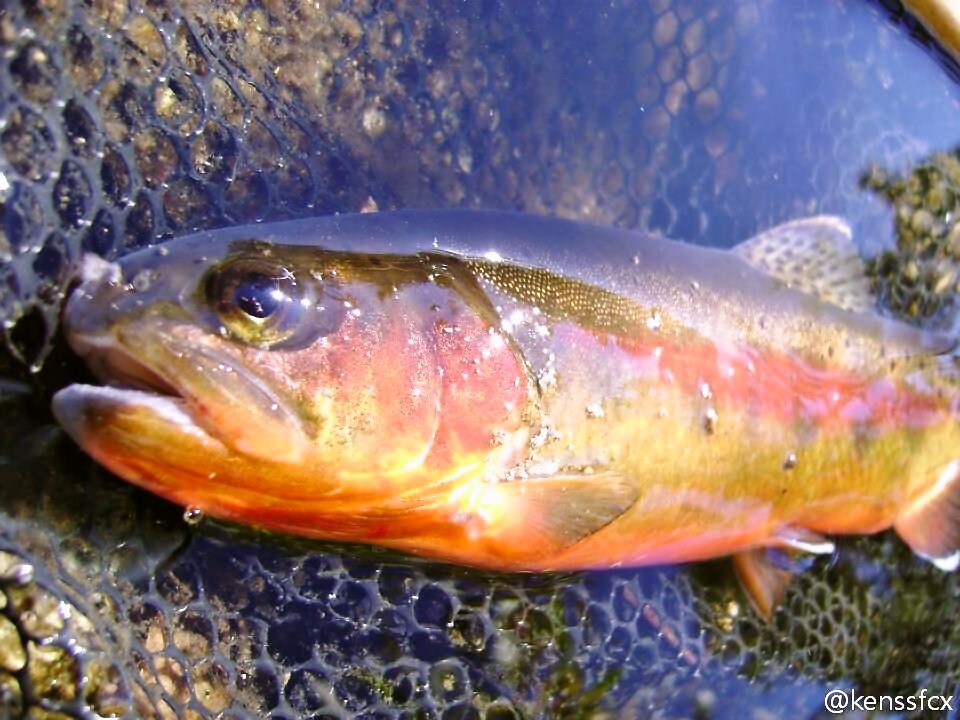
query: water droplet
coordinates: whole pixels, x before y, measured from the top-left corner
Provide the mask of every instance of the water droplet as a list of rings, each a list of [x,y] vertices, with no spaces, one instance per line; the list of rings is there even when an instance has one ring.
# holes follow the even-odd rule
[[[530,439],[529,443],[531,447],[535,449],[541,447],[546,442],[547,433],[545,428],[541,427],[537,434],[533,435]]]
[[[552,366],[549,366],[539,373],[538,378],[539,384],[541,388],[546,388],[555,385],[557,381],[556,369]]]
[[[136,274],[130,282],[130,286],[137,292],[145,292],[150,289],[150,287],[156,277],[156,272],[152,270],[142,270]]]
[[[193,506],[189,506],[184,510],[183,517],[185,523],[191,526],[197,526],[204,520],[204,512],[199,507]]]
[[[789,452],[783,462],[783,469],[787,470],[791,470],[795,468],[797,464],[797,455],[793,452]]]
[[[603,418],[605,414],[603,409],[600,403],[592,403],[586,407],[586,413],[588,418]]]
[[[656,331],[660,329],[662,325],[662,320],[661,316],[659,312],[655,312],[653,315],[646,320],[646,325],[648,329],[652,331]]]
[[[718,421],[718,414],[715,408],[709,406],[704,413],[704,428],[708,434],[713,434],[716,429],[716,425]]]
[[[531,448],[538,449],[542,447],[547,443],[551,441],[555,441],[560,439],[560,435],[548,425],[542,425],[539,429],[537,433],[530,438],[529,443]],[[555,473],[559,471],[559,466],[551,472]]]

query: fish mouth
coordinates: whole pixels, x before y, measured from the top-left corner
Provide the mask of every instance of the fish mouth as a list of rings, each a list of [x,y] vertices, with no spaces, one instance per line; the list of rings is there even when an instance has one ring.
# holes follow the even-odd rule
[[[78,384],[69,385],[54,394],[52,401],[52,411],[57,421],[75,441],[109,467],[110,463],[92,449],[97,431],[121,410],[139,409],[164,420],[173,425],[183,434],[202,436],[212,439],[192,416],[187,405],[182,398],[160,394],[129,387]]]
[[[73,335],[70,340],[71,345],[76,353],[83,358],[94,375],[116,392],[131,390],[145,392],[160,396],[183,399],[183,394],[169,379],[124,347],[111,336],[91,336]]]
[[[163,374],[128,350],[111,335],[73,335],[69,338],[72,348],[84,360],[91,371],[103,384],[97,385],[82,383],[71,384],[57,392],[52,399],[52,411],[57,421],[81,446],[89,449],[97,432],[123,409],[139,408],[170,421],[185,434],[208,434],[197,422],[182,391]]]
[[[120,264],[106,261],[95,255],[85,254],[82,258],[79,275],[80,282],[73,290],[63,310],[62,320],[68,343],[102,385],[77,383],[60,390],[53,398],[52,409],[57,420],[81,445],[87,446],[83,440],[91,434],[90,417],[92,409],[100,408],[102,417],[104,408],[149,404],[160,413],[170,417],[177,414],[180,426],[199,430],[180,387],[168,374],[161,371],[157,363],[145,360],[144,342],[124,343],[119,331],[124,323],[114,324],[116,314],[129,303],[126,299],[133,291],[124,281],[126,273]]]
[[[106,335],[70,335],[69,340],[76,352],[83,357],[103,385],[76,383],[59,390],[52,399],[52,412],[62,428],[87,454],[116,475],[173,502],[205,509],[223,504],[219,497],[236,497],[238,492],[217,475],[227,464],[232,453],[229,447],[205,427],[194,405],[187,396],[188,388],[174,383],[170,376],[125,347],[112,334]]]
[[[247,457],[284,463],[298,462],[306,451],[307,434],[302,419],[290,402],[273,391],[267,382],[224,348],[210,345],[192,325],[159,314],[143,315],[99,333],[70,333],[70,345],[105,385],[73,385],[59,392],[53,399],[53,412],[61,424],[85,449],[97,442],[97,435],[108,434],[117,417],[124,417],[130,426],[139,423],[145,436],[152,432],[170,442],[178,435],[195,439],[201,435]]]

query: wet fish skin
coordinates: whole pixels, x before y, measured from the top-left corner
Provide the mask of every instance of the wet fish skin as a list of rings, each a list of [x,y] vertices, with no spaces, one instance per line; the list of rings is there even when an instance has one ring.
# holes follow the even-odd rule
[[[59,421],[88,452],[114,472],[169,499],[224,518],[285,532],[379,544],[458,563],[513,570],[569,569],[689,561],[771,547],[825,548],[819,534],[876,532],[894,525],[915,550],[947,567],[956,548],[957,421],[952,339],[833,304],[832,289],[804,283],[809,263],[764,263],[778,240],[794,237],[800,256],[825,243],[807,243],[812,233],[843,241],[845,225],[828,217],[799,222],[733,251],[697,247],[611,228],[515,214],[466,211],[411,211],[288,222],[207,232],[133,254],[114,266],[92,261],[63,314],[69,340],[103,380],[138,389],[70,386],[53,400]],[[287,298],[264,323],[237,313],[236,286],[267,276]],[[851,298],[863,291],[850,277]]]

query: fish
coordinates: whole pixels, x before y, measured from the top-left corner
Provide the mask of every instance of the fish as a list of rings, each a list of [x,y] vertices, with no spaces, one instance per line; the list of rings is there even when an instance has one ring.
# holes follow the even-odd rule
[[[202,232],[131,253],[114,263],[87,255],[61,317],[67,340],[101,384],[71,384],[55,394],[51,406],[60,425],[88,454],[116,475],[197,513],[262,529],[331,541],[372,544],[435,560],[502,571],[548,572],[692,562],[730,556],[755,608],[769,618],[792,578],[791,554],[834,552],[833,536],[895,530],[914,552],[948,572],[958,567],[960,464],[956,338],[885,317],[878,311],[849,227],[840,217],[818,216],[786,222],[728,249],[692,245],[649,234],[554,218],[479,210],[410,210],[285,221]]]

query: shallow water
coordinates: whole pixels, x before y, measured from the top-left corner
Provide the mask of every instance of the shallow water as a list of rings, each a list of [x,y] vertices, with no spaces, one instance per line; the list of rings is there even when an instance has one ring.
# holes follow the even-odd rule
[[[687,241],[726,246],[789,218],[829,211],[850,218],[865,256],[891,251],[875,270],[890,310],[949,323],[956,255],[950,246],[959,178],[947,156],[959,141],[957,70],[898,8],[870,2],[659,2],[647,3],[483,3],[469,6],[363,2],[300,7],[265,2],[241,18],[233,5],[23,4],[0,15],[0,157],[2,216],[0,298],[11,348],[31,364],[55,347],[39,376],[0,387],[6,422],[0,435],[0,695],[12,711],[199,717],[415,717],[808,717],[822,711],[823,692],[836,687],[879,693],[953,693],[960,653],[957,582],[919,562],[892,536],[844,541],[835,562],[813,562],[769,627],[754,617],[725,563],[558,577],[490,576],[352,548],[338,549],[258,537],[208,523],[190,529],[177,509],[134,490],[93,467],[52,425],[45,403],[51,389],[83,372],[59,346],[48,346],[65,280],[82,249],[113,255],[198,228],[358,209],[454,205],[519,209],[658,231]],[[895,193],[897,174],[909,190]]]

